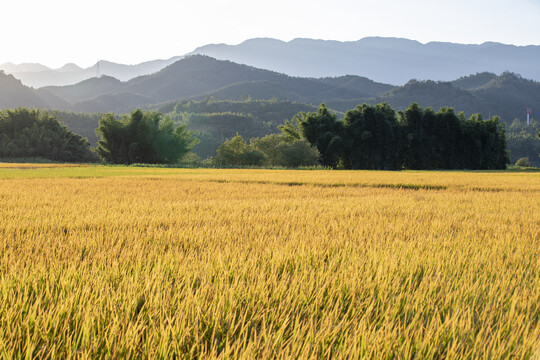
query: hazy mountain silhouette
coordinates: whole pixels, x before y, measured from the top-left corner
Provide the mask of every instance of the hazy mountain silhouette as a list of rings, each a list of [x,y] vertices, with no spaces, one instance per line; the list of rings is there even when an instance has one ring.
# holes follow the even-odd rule
[[[121,82],[110,77],[93,78],[74,85],[59,87],[45,87],[41,89],[49,92],[71,103],[70,110],[127,112],[137,107],[181,99],[198,99],[211,96],[221,99],[242,99],[250,97],[261,99],[277,98],[312,103],[317,103],[334,99],[350,99],[376,96],[393,88],[393,86],[377,83],[365,78],[350,76],[332,79],[319,79],[297,78],[228,61],[221,61],[205,56],[198,55],[188,57],[168,66],[155,74],[138,77],[126,82]],[[96,104],[93,110],[91,104]]]
[[[35,90],[24,86],[12,76],[2,75],[0,89],[3,93],[1,107],[31,106],[73,111],[126,113],[138,107],[151,108],[154,104],[187,99],[198,100],[210,97],[220,100],[267,99],[275,98],[315,105],[325,102],[336,110],[345,111],[365,102],[372,103],[387,102],[396,109],[405,109],[410,103],[416,102],[425,107],[430,106],[436,110],[444,106],[454,107],[456,111],[464,111],[467,116],[480,112],[485,116],[498,115],[506,122],[510,122],[516,117],[522,117],[525,107],[540,108],[540,83],[525,79],[513,73],[496,74],[484,72],[460,78],[451,82],[420,81],[412,80],[399,87],[374,82],[366,78],[352,75],[332,78],[300,78],[226,61],[221,61],[206,56],[198,55],[184,58],[151,75],[141,76],[125,82],[106,76],[86,80],[74,85],[59,87],[46,87]]]
[[[397,38],[369,37],[354,41],[345,42],[308,39],[295,39],[288,42],[267,38],[249,39],[238,45],[215,44],[205,45],[187,55],[201,54],[210,56],[217,59],[230,61],[293,76],[312,78],[335,77],[354,75],[365,77],[380,83],[402,85],[411,79],[442,81],[451,81],[477,73],[486,72],[498,74],[508,71],[519,74],[526,78],[540,81],[540,68],[537,64],[540,53],[540,46],[517,46],[491,42],[476,45],[441,42],[432,42],[425,44],[412,40]],[[25,85],[35,87],[71,85],[98,75],[97,64],[81,70],[76,64],[68,64],[58,69],[52,69],[39,64],[19,64],[7,63],[0,65],[0,69],[15,76]],[[155,73],[184,57],[177,56],[170,59],[149,61],[134,65],[119,64],[107,61],[99,61],[99,73],[125,81],[141,76]]]
[[[21,84],[21,81],[15,78],[11,75],[7,75],[3,72],[0,72],[0,108],[14,108],[20,106],[39,107],[43,107],[47,105],[33,90]]]
[[[248,40],[238,45],[212,44],[195,49],[191,54],[200,54],[275,71],[293,76],[312,77],[330,77],[351,74],[363,76],[378,82],[400,85],[411,79],[448,81],[479,72],[486,72],[500,73],[509,71],[520,74],[524,77],[540,81],[540,68],[537,64],[540,57],[540,46],[518,46],[489,42],[478,45],[468,45],[443,42],[432,42],[425,44],[412,40],[395,38],[369,37],[357,41],[345,42],[308,39],[295,39],[289,42],[265,38]]]
[[[120,90],[124,84],[119,80],[113,77],[107,76],[103,76],[99,78],[94,77],[80,82],[74,85],[44,87],[43,90],[46,90],[70,102],[76,102],[85,100],[107,94],[113,94]]]
[[[7,108],[25,107],[48,108],[63,108],[69,106],[67,102],[53,94],[46,91],[39,92],[22,84],[21,81],[10,75],[5,74],[3,71],[0,71],[0,109]]]
[[[52,69],[40,64],[20,64],[18,65],[7,63],[0,65],[0,69],[8,73],[21,80],[25,85],[37,88],[48,86],[62,86],[75,84],[88,79],[95,77],[99,74],[117,78],[123,82],[142,75],[152,74],[177,61],[182,58],[182,55],[165,60],[155,60],[132,65],[119,64],[107,61],[99,61],[99,73],[97,63],[90,67],[83,69],[76,65],[71,63],[65,65],[58,69]]]
[[[294,116],[293,110],[299,103],[307,109],[313,109],[323,102],[336,111],[345,112],[364,102],[372,104],[387,102],[396,110],[405,110],[413,101],[436,110],[442,107],[452,107],[457,112],[463,111],[467,117],[475,113],[481,113],[485,118],[499,115],[504,123],[511,124],[515,118],[524,118],[525,106],[540,110],[540,83],[509,72],[500,75],[484,72],[459,78],[451,82],[410,80],[405,85],[397,87],[380,83],[358,76],[327,77],[318,79],[293,77],[275,72],[215,59],[205,56],[197,55],[184,58],[151,75],[141,76],[125,82],[108,76],[88,79],[71,86],[53,86],[34,89],[26,86],[13,76],[0,72],[0,108],[14,108],[20,106],[64,110],[63,118],[71,129],[94,141],[99,114],[106,112],[127,113],[137,108],[150,109],[176,109],[178,103],[187,104],[187,100],[205,100],[200,102],[209,109],[216,104],[223,112],[224,100],[229,106],[226,111],[237,113],[246,102],[237,100],[266,100],[278,109],[286,102],[295,103],[287,106],[288,111],[268,115],[276,121],[262,121],[267,125],[256,123],[269,131],[268,124],[284,121],[284,116]],[[520,156],[532,156],[525,152],[530,146],[514,145],[513,161]],[[234,134],[237,129],[230,123],[227,128]],[[263,103],[256,110],[269,109]],[[235,117],[227,115],[228,122],[234,122]],[[267,116],[260,113],[255,118],[262,119]],[[241,119],[250,118],[249,113],[245,113]],[[88,113],[93,114],[73,114],[72,111]],[[213,120],[221,121],[219,116]],[[205,120],[208,114],[200,118]]]
[[[17,64],[9,63],[5,63],[0,65],[0,70],[1,70],[8,74],[23,72],[32,72],[47,71],[51,69],[44,65],[36,63],[25,63]]]
[[[56,69],[56,71],[61,72],[74,72],[83,70],[82,68],[77,65],[73,63],[68,63],[66,64],[60,68]]]

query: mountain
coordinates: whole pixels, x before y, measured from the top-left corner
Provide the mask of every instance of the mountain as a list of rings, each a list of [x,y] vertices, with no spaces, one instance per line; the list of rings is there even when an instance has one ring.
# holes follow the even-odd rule
[[[421,81],[411,80],[401,87],[397,87],[386,93],[374,97],[349,100],[328,101],[327,105],[337,110],[344,111],[353,107],[357,104],[365,102],[371,104],[386,102],[396,109],[406,109],[411,102],[416,102],[423,107],[431,107],[436,110],[442,107],[452,107],[457,112],[463,111],[467,117],[476,113],[481,113],[484,117],[499,116],[503,122],[510,124],[516,118],[523,118],[526,106],[535,109],[540,109],[540,82],[525,79],[514,73],[504,73],[498,76],[490,73],[480,73],[450,82]]]
[[[480,112],[485,118],[497,115],[514,130],[509,136],[513,162],[520,157],[529,156],[535,165],[538,144],[535,131],[537,123],[533,121],[531,126],[522,124],[524,116],[525,106],[540,110],[540,83],[508,72],[499,75],[486,72],[480,72],[451,81],[411,80],[404,85],[396,87],[353,75],[321,78],[300,78],[196,54],[182,59],[153,74],[138,77],[124,82],[109,76],[88,79],[71,86],[53,86],[34,89],[26,86],[12,76],[0,72],[0,108],[11,108],[20,106],[62,110],[62,118],[71,129],[96,142],[95,130],[100,113],[113,112],[120,114],[129,112],[137,108],[156,109],[173,115],[176,120],[189,123],[191,129],[201,132],[202,140],[198,151],[203,155],[211,154],[220,143],[231,134],[238,132],[246,136],[258,136],[276,130],[276,125],[295,114],[294,109],[316,109],[323,101],[333,110],[344,112],[364,102],[371,104],[387,102],[396,110],[405,110],[413,101],[436,110],[442,107],[452,107],[457,112],[463,111],[467,117]],[[200,113],[193,110],[196,105],[200,111],[211,111],[216,113]],[[76,114],[72,112],[83,112],[92,114]]]
[[[471,90],[473,94],[494,105],[494,109],[491,111],[497,112],[502,114],[512,109],[521,113],[525,113],[525,108],[530,107],[540,109],[540,83],[532,80],[526,79],[518,75],[510,73],[503,73],[501,76],[494,78],[487,83]],[[508,121],[512,120],[508,117]]]
[[[8,75],[1,71],[0,72],[0,109],[21,107],[52,108],[63,108],[69,106],[66,101],[49,92],[45,91],[39,92],[22,84],[20,80],[16,79],[13,75]]]
[[[76,102],[86,100],[90,98],[98,97],[102,95],[114,93],[121,89],[123,85],[121,81],[113,77],[107,76],[103,76],[99,78],[94,77],[80,82],[74,85],[60,86],[54,86],[41,88],[41,90],[46,90],[70,102]]]
[[[399,87],[375,82],[366,78],[350,75],[331,78],[300,78],[199,55],[194,55],[182,59],[153,74],[139,77],[124,82],[108,76],[88,79],[74,85],[45,87],[35,90],[25,87],[11,76],[9,84],[15,89],[3,99],[4,105],[17,104],[52,108],[71,111],[125,113],[137,108],[151,108],[156,104],[181,100],[201,100],[209,97],[218,100],[242,100],[250,98],[261,100],[278,99],[316,105],[324,102],[333,109],[344,111],[364,102],[371,103],[387,102],[396,109],[405,109],[411,102],[417,102],[424,107],[432,107],[436,110],[444,106],[452,107],[457,111],[464,111],[466,116],[481,112],[484,116],[499,115],[504,122],[511,123],[514,118],[522,117],[525,107],[540,108],[540,83],[508,72],[499,75],[483,72],[460,78],[451,82],[411,80]]]
[[[122,81],[126,81],[136,77],[154,73],[175,62],[184,57],[177,56],[166,60],[157,60],[149,61],[134,65],[119,64],[102,60],[90,67],[86,68],[81,68],[75,64],[69,63],[57,69],[52,69],[40,64],[20,64],[18,65],[7,63],[0,65],[0,69],[6,73],[11,74],[18,79],[25,85],[37,88],[48,86],[62,86],[75,84],[99,75],[103,75],[113,77]]]
[[[0,65],[0,70],[1,70],[8,74],[22,72],[34,72],[45,71],[52,70],[49,68],[41,64],[35,63],[25,63],[17,64],[9,63],[5,63]]]
[[[333,108],[344,111],[364,102],[371,104],[386,102],[396,109],[406,109],[411,103],[415,102],[424,107],[431,107],[437,111],[442,107],[451,107],[458,111],[463,111],[469,116],[474,113],[481,113],[488,114],[490,107],[486,102],[474,95],[472,92],[455,87],[449,82],[419,81],[415,80],[411,80],[405,84],[377,97],[351,100],[329,101],[327,104]]]
[[[21,106],[32,107],[43,107],[47,105],[40,97],[35,94],[33,90],[23,85],[20,80],[16,79],[11,75],[7,75],[3,72],[0,72],[0,108],[13,108]]]
[[[362,77],[348,75],[343,77],[314,79],[288,78],[288,81],[270,81],[266,80],[248,81],[231,84],[219,89],[193,97],[195,99],[200,99],[204,97],[211,97],[222,100],[239,100],[248,98],[261,99],[266,99],[275,98],[314,104],[318,104],[325,102],[338,101],[344,99],[351,99],[368,98],[374,95],[384,93],[394,88],[392,85],[377,83]]]
[[[481,72],[483,73],[478,73],[474,75],[464,76],[458,79],[451,82],[454,86],[463,89],[468,90],[483,86],[485,85],[497,77],[497,75],[493,73],[485,72]]]
[[[40,88],[46,86],[61,86],[78,83],[85,80],[96,76],[96,70],[91,68],[72,71],[57,70],[51,69],[40,71],[12,72],[11,74],[22,82],[24,85],[36,88]]]
[[[152,99],[140,94],[125,92],[99,96],[95,98],[81,101],[73,104],[67,109],[77,112],[96,112],[107,113],[111,112],[122,113],[128,113],[137,108],[148,108],[155,103]]]
[[[106,76],[86,80],[74,85],[59,87],[46,87],[39,89],[49,92],[72,104],[66,109],[76,111],[128,112],[137,107],[181,99],[203,99],[207,97],[213,97],[217,99],[238,100],[249,98],[264,99],[276,98],[316,104],[332,99],[354,99],[362,97],[373,97],[390,90],[393,86],[374,82],[365,78],[351,76],[329,79],[296,78],[270,71],[233,63],[229,61],[220,61],[203,55],[196,55],[182,59],[151,75],[143,76],[124,82]]]
[[[540,54],[540,46],[518,46],[489,42],[478,45],[457,44],[444,42],[432,42],[425,44],[412,40],[396,38],[368,37],[357,41],[345,42],[308,39],[297,39],[287,42],[268,38],[250,39],[238,45],[212,44],[198,48],[189,54],[203,54],[219,59],[226,60],[300,77],[333,77],[348,74],[363,76],[378,82],[398,85],[406,83],[409,79],[449,81],[480,72],[500,73],[508,71],[520,74],[524,77],[540,81],[540,69],[537,65]]]
[[[122,81],[127,81],[134,78],[145,75],[152,74],[161,70],[167,66],[181,60],[184,56],[176,56],[169,59],[163,60],[162,59],[149,61],[133,65],[120,64],[103,60],[99,61],[99,66],[100,74],[110,76],[118,79]],[[97,64],[92,67],[95,74]]]
[[[358,40],[345,42],[299,38],[287,42],[269,38],[248,39],[239,45],[211,44],[200,47],[186,55],[205,55],[221,60],[226,60],[295,77],[312,78],[338,77],[353,75],[368,78],[378,83],[402,85],[412,79],[421,80],[452,81],[478,73],[494,73],[513,72],[529,79],[540,81],[540,69],[537,65],[537,60],[540,56],[540,46],[517,46],[491,42],[480,44],[460,44],[444,42],[431,42],[424,44],[413,40],[398,38],[369,37]],[[73,64],[68,64],[58,69],[52,69],[39,64],[24,64],[16,65],[9,63],[1,64],[0,68],[21,80],[24,85],[36,87],[72,85],[100,74],[126,81],[141,76],[155,73],[183,58],[183,55],[164,60],[153,60],[134,65],[126,65],[102,60],[90,67],[83,69]],[[461,84],[466,87],[466,78]]]
[[[77,65],[73,63],[68,63],[66,64],[60,68],[56,69],[57,72],[74,72],[84,70]]]

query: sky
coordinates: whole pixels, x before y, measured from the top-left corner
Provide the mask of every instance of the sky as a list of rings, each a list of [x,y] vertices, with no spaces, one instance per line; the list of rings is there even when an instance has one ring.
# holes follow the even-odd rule
[[[66,63],[75,63],[82,67],[89,67],[101,59],[128,64],[157,59],[164,59],[188,53],[200,46],[213,43],[237,44],[250,38],[267,37],[288,41],[297,38],[308,38],[345,41],[354,41],[368,36],[399,37],[425,42],[436,41],[475,44],[491,41],[517,45],[540,45],[540,0],[370,0],[271,0],[90,0],[3,0],[0,4],[0,63],[36,62],[55,68],[60,67]]]

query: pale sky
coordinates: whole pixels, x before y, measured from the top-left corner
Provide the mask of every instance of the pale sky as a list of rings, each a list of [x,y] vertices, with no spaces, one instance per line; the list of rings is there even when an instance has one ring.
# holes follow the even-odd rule
[[[326,0],[184,0],[91,0],[0,0],[0,63],[38,62],[51,67],[59,67],[71,61],[84,68],[93,65],[98,59],[130,64],[135,64],[143,61],[182,55],[209,43],[237,44],[254,37],[269,37],[288,41],[299,37],[331,40],[352,41],[369,36],[400,37],[426,42],[439,41],[474,44],[490,41],[519,45],[540,45],[540,0]]]

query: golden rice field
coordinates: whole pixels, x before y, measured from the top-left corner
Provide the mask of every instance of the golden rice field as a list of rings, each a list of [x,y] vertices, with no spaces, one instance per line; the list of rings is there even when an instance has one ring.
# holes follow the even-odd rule
[[[91,166],[77,167],[12,164],[0,166],[0,357],[5,358],[197,358],[248,359],[271,358],[480,359],[524,359],[540,357],[540,173],[480,172],[395,172],[177,169]]]

